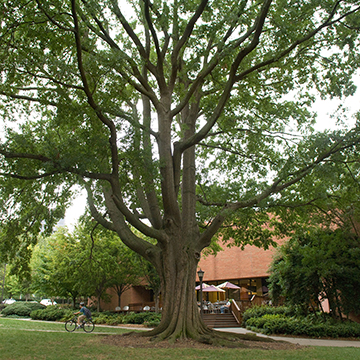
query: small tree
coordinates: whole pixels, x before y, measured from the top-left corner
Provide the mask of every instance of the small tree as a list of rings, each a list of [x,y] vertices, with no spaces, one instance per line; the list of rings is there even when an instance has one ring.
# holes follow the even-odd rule
[[[139,256],[134,252],[122,244],[119,246],[116,241],[114,244],[117,253],[113,257],[113,261],[116,261],[117,267],[116,265],[110,281],[111,287],[116,291],[118,298],[118,307],[121,303],[121,296],[125,291],[130,289],[132,286],[139,285],[144,277],[144,274]]]
[[[82,294],[89,296],[95,296],[97,300],[98,311],[100,311],[100,300],[109,300],[109,295],[106,291],[110,288],[114,288],[117,293],[119,307],[122,293],[134,285],[139,284],[144,277],[144,273],[140,265],[140,260],[138,255],[123,244],[119,242],[117,236],[112,232],[100,227],[98,223],[95,223],[84,217],[82,221],[76,228],[74,235],[78,242],[78,249],[79,253],[78,262],[79,273],[81,278],[80,287]]]
[[[281,247],[279,256],[273,262],[270,269],[271,274],[269,280],[270,292],[275,301],[280,296],[284,296],[289,304],[301,307],[305,313],[310,306],[316,305],[321,309],[320,301],[325,299],[329,301],[331,312],[335,316],[347,315],[351,312],[360,314],[360,238],[351,233],[339,229],[334,231],[319,230],[315,232],[306,233],[292,238],[288,243]]]
[[[54,234],[47,238],[42,238],[34,250],[31,262],[32,272],[32,288],[35,293],[50,297],[61,296],[72,299],[73,306],[75,306],[76,300],[79,294],[79,274],[76,264],[79,254],[77,247],[77,243],[73,236],[68,232],[66,228],[58,228]]]
[[[155,302],[155,312],[159,312],[160,304],[161,284],[161,280],[153,265],[150,262],[146,261],[142,261],[142,268],[144,275],[145,273],[145,278],[147,282],[147,288],[153,291]]]

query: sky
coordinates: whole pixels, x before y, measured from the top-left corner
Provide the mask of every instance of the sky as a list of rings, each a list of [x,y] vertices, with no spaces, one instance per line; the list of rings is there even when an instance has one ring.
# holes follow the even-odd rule
[[[360,74],[359,74],[354,77],[354,82],[357,86],[357,90],[355,94],[349,97],[344,100],[334,99],[322,100],[318,99],[314,105],[313,109],[317,111],[318,115],[317,123],[314,130],[322,131],[326,129],[336,129],[336,119],[330,117],[337,109],[340,104],[348,108],[348,112],[346,112],[346,124],[351,127],[356,123],[353,116],[356,112],[360,111]]]

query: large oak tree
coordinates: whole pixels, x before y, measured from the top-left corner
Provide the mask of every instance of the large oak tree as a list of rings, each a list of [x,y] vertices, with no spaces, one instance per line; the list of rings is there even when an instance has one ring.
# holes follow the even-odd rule
[[[2,231],[0,253],[22,258],[46,221],[45,231],[62,215],[71,198],[73,186],[77,184],[87,190],[89,207],[95,220],[118,234],[123,243],[153,264],[161,278],[163,294],[163,314],[161,323],[151,334],[160,338],[199,337],[212,333],[199,318],[194,289],[197,265],[202,252],[222,228],[223,239],[233,237],[238,245],[249,243],[268,246],[271,239],[269,231],[262,230],[271,212],[297,202],[310,204],[315,200],[313,191],[297,196],[296,184],[333,163],[339,171],[355,152],[359,137],[357,126],[349,131],[320,134],[311,133],[316,116],[310,110],[316,94],[342,98],[354,93],[355,87],[351,79],[359,64],[359,45],[360,1],[350,0],[244,1],[204,0],[181,1],[51,0],[11,0],[1,5],[0,62],[1,115],[4,126],[0,147]],[[322,187],[316,198],[325,198],[329,188]],[[155,240],[155,244],[137,236],[135,230]]]

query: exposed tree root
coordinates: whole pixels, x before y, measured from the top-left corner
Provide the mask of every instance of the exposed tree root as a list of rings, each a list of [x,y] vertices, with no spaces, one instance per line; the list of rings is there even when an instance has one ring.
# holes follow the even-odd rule
[[[175,344],[176,342],[188,340],[217,347],[234,348],[250,348],[255,347],[248,342],[269,343],[273,343],[277,341],[275,340],[263,337],[259,337],[255,334],[237,334],[213,330],[209,328],[205,328],[208,330],[204,333],[198,333],[194,336],[185,336],[177,334],[166,335],[163,333],[156,333],[156,329],[144,332],[131,332],[123,334],[122,336],[128,336],[148,338],[150,342],[166,342],[170,344]]]

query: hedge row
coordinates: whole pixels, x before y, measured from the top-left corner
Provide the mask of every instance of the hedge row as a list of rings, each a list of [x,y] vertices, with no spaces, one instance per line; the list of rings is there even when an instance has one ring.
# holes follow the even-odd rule
[[[78,309],[75,310],[63,305],[55,305],[46,307],[37,303],[15,303],[7,306],[1,313],[4,316],[13,316],[30,317],[34,320],[57,321],[67,321],[74,317],[74,312],[78,312]],[[158,314],[150,312],[136,313],[131,312],[127,314],[114,314],[110,312],[101,312],[103,313],[92,312],[94,323],[99,324],[115,325],[122,324],[143,324],[150,327],[156,327],[160,322],[161,318],[161,314]]]
[[[150,327],[156,327],[160,322],[161,318],[161,314],[151,312],[147,312],[137,313],[132,312],[125,314],[114,314],[107,312],[102,313],[93,313],[93,321],[97,324],[117,325],[120,324],[143,324]]]
[[[74,311],[67,309],[65,309],[56,305],[50,305],[43,309],[33,311],[30,313],[30,317],[34,320],[55,321],[65,321],[70,319],[74,316],[73,313]]]
[[[287,306],[276,306],[278,307],[270,306],[263,305],[261,306],[254,306],[250,308],[247,309],[243,314],[243,326],[246,326],[246,322],[251,318],[257,318],[261,317],[265,315],[278,315],[276,314],[287,316],[294,316],[295,312],[294,308],[291,308]]]
[[[42,309],[46,308],[45,307],[39,303],[33,302],[35,303],[29,302],[17,302],[10,305],[6,305],[6,307],[0,313],[4,316],[16,316],[29,317],[31,312],[35,310]]]
[[[360,324],[355,322],[347,321],[343,322],[320,316],[314,316],[313,314],[306,317],[286,315],[291,313],[291,309],[284,311],[285,309],[276,310],[264,309],[251,309],[252,312],[245,311],[246,319],[245,324],[246,328],[258,332],[269,334],[304,335],[311,337],[330,337],[334,338],[343,337],[360,337]]]

